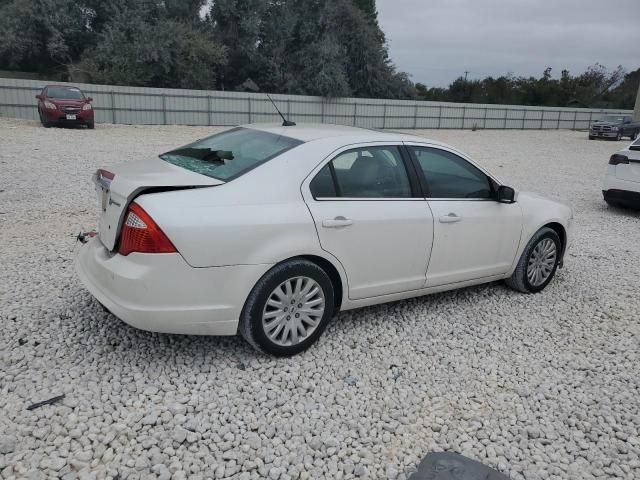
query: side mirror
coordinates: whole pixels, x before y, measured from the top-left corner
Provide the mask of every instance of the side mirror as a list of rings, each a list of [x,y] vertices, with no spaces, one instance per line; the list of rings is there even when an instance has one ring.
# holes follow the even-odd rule
[[[510,204],[515,202],[515,190],[511,187],[502,185],[498,187],[497,196],[497,201],[501,203],[505,203]]]
[[[39,94],[35,96],[36,99],[41,100],[43,99],[43,96]]]
[[[92,102],[93,100],[93,98],[91,97],[87,97],[87,102]]]

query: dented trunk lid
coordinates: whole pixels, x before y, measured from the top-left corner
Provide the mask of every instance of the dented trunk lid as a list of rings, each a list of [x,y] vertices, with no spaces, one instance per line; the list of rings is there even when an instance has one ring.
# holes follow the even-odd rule
[[[146,191],[172,190],[186,188],[209,187],[222,184],[225,182],[174,165],[158,158],[129,162],[107,169],[99,169],[93,176],[97,195],[99,211],[98,232],[101,242],[110,250],[115,250],[124,215],[129,204],[137,196]]]

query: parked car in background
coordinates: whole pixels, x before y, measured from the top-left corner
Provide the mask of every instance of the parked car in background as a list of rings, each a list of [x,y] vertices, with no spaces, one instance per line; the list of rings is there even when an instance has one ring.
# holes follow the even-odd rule
[[[589,139],[604,138],[619,140],[624,137],[628,137],[632,140],[636,139],[640,133],[640,122],[633,122],[632,116],[609,115],[591,124],[589,132]]]
[[[333,125],[291,125],[259,124],[231,129],[147,160],[129,162],[94,174],[99,205],[98,235],[92,232],[76,256],[76,271],[87,289],[111,312],[132,326],[156,332],[217,335],[241,334],[255,348],[276,355],[293,355],[315,343],[335,312],[499,280],[521,292],[539,292],[548,285],[561,263],[571,237],[572,208],[532,193],[517,192],[455,148],[416,136]]]
[[[40,120],[43,126],[47,128],[53,125],[85,125],[92,130],[95,127],[94,118],[94,112],[91,103],[93,99],[85,96],[83,92],[78,88],[74,87],[57,85],[49,85],[44,87],[41,93],[35,97],[38,99],[38,111]]]
[[[608,168],[604,183],[603,195],[605,200],[609,205],[636,208],[640,208],[640,138],[626,148],[619,151],[610,157]]]

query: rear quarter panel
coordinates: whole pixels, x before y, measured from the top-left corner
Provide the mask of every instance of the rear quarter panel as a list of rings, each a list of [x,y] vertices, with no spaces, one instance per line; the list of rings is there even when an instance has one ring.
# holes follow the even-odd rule
[[[313,220],[301,194],[300,187],[304,178],[323,157],[314,145],[305,144],[276,158],[225,184],[213,187],[142,195],[136,200],[152,217],[164,231],[188,263],[194,267],[204,267],[247,264],[274,264],[297,255],[318,255],[326,258],[327,254],[321,249]]]

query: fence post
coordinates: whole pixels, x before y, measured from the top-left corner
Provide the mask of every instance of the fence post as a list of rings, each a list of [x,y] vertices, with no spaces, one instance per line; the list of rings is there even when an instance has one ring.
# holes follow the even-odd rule
[[[521,129],[524,130],[525,126],[526,109],[522,109],[523,116],[522,119]]]
[[[589,128],[590,128],[592,123],[593,111],[588,112],[590,113],[589,120]]]
[[[544,129],[543,128],[544,116],[545,110],[542,110],[540,122],[540,130]]]
[[[462,122],[461,129],[464,129],[466,117],[466,106],[467,105],[463,106],[463,111]]]
[[[441,128],[442,110],[442,105],[439,105],[438,116],[438,122],[437,129],[439,129]]]
[[[382,128],[385,129],[386,127],[386,121],[387,109],[387,105],[385,102],[384,106],[383,115],[383,124]]]
[[[506,129],[507,127],[507,123],[508,109],[505,108],[504,111],[504,120],[503,129]]]
[[[252,123],[252,116],[251,101],[251,97],[249,96],[247,97],[248,107],[248,123]]]
[[[163,119],[163,124],[166,125],[167,123],[166,101],[166,96],[163,92],[162,97],[162,101]]]
[[[115,100],[115,96],[114,91],[110,91],[111,106],[112,120],[112,124],[115,124],[116,122],[116,113]]]
[[[574,110],[573,126],[573,130],[575,130],[576,126],[577,112],[578,114],[577,109],[575,112]]]
[[[486,129],[486,123],[488,107],[484,107],[483,124],[482,128],[485,129]]]
[[[357,108],[357,105],[359,105],[355,102],[354,101],[353,121],[353,126],[356,126]]]
[[[560,120],[562,111],[558,111],[557,125],[556,129],[559,130],[560,128]]]
[[[207,103],[208,125],[211,126],[212,124],[212,100],[211,96],[208,96],[207,99]]]
[[[418,105],[417,102],[414,106],[414,124],[413,129],[417,129],[417,119]]]
[[[290,99],[287,99],[287,117],[286,115],[287,120],[290,120],[290,106],[291,102]]]

